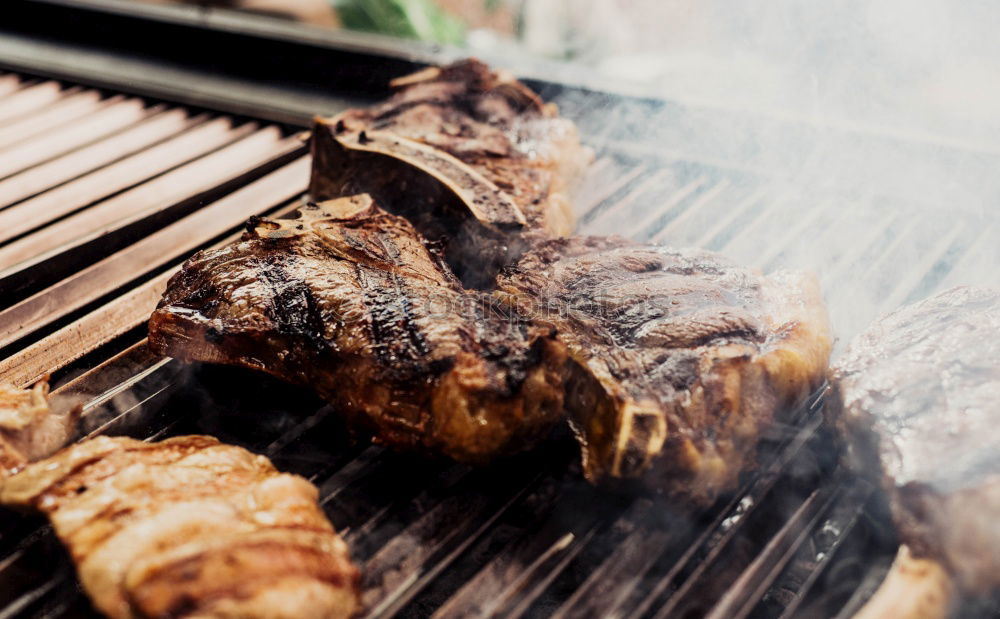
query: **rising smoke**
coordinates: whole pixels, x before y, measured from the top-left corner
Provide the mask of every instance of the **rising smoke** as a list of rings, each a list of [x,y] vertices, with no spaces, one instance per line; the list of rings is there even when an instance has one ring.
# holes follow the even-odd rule
[[[578,120],[586,136],[600,148],[626,144],[629,157],[600,166],[581,194],[582,205],[636,168],[642,170],[615,198],[639,189],[627,207],[582,221],[584,233],[614,233],[676,245],[701,245],[763,268],[806,268],[818,273],[841,343],[883,312],[955,284],[1000,285],[1000,37],[995,36],[1000,5],[983,1],[913,0],[740,2],[736,0],[578,0],[563,15],[571,25],[550,33],[563,43],[543,50],[561,49],[575,59],[558,67],[567,81],[587,80],[666,102],[626,103],[605,96],[566,94],[556,97],[565,115]]]

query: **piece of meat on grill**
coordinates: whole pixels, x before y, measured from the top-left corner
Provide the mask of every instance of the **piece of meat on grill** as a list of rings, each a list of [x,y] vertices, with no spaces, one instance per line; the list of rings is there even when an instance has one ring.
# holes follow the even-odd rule
[[[309,191],[315,201],[369,192],[387,211],[407,217],[427,239],[441,243],[447,260],[462,281],[473,288],[491,286],[497,270],[515,258],[523,244],[522,231],[544,235],[566,235],[574,229],[569,194],[575,180],[592,159],[592,151],[582,146],[573,122],[559,117],[555,105],[543,103],[537,94],[505,72],[495,72],[479,61],[467,60],[443,67],[434,67],[393,81],[394,95],[386,101],[368,108],[348,110],[331,119],[316,119],[312,140],[313,167]]]
[[[843,410],[838,422],[848,439],[848,460],[862,471],[880,473],[900,537],[914,557],[939,562],[962,591],[984,593],[1000,588],[1000,368],[1000,290],[960,287],[882,316],[852,342],[833,372]]]
[[[149,341],[154,350],[182,360],[220,363],[253,368],[310,388],[345,412],[354,427],[368,430],[379,442],[395,447],[438,453],[472,464],[530,447],[561,419],[563,349],[543,330],[509,313],[487,293],[465,291],[436,254],[406,220],[384,212],[366,194],[305,207],[298,220],[252,221],[240,243],[196,254],[171,281],[149,324]]]
[[[183,436],[152,443],[119,437],[99,437],[73,445],[0,481],[0,504],[33,509],[45,514],[72,557],[81,581],[96,608],[109,617],[205,617],[314,618],[350,617],[359,610],[359,572],[350,560],[346,544],[338,537],[317,502],[317,488],[299,476],[278,473],[267,458],[204,436]]]
[[[53,410],[50,406],[49,384],[43,379],[29,389],[21,389],[9,384],[0,384],[0,476],[18,470],[31,461],[50,455],[63,446],[74,433],[81,410],[79,405],[68,404],[59,410]]]
[[[566,408],[582,448],[584,472],[595,483],[617,478],[640,478],[656,489],[704,503],[734,486],[740,473],[751,467],[759,435],[782,409],[803,398],[823,380],[831,344],[826,312],[814,280],[802,273],[782,272],[766,276],[708,252],[637,244],[620,238],[576,237],[541,242],[500,276],[497,294],[540,323],[552,326],[574,362],[567,381]]]

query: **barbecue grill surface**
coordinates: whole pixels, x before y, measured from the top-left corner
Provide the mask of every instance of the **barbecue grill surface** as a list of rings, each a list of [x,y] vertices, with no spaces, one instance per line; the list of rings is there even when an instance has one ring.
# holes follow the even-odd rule
[[[876,587],[892,559],[895,542],[878,492],[839,467],[834,443],[823,421],[823,390],[810,397],[764,444],[758,472],[746,476],[739,490],[698,513],[638,490],[599,491],[582,482],[570,437],[559,436],[538,451],[485,469],[408,458],[354,439],[338,420],[336,410],[298,389],[233,369],[181,365],[152,355],[143,344],[145,322],[169,276],[192,251],[231,239],[250,215],[292,213],[306,186],[309,161],[293,127],[17,73],[0,74],[0,360],[0,377],[24,385],[53,369],[57,395],[85,403],[84,431],[156,439],[183,433],[205,433],[269,456],[280,469],[304,475],[319,487],[322,505],[364,570],[364,601],[371,616],[703,616],[730,617],[849,616]],[[783,200],[774,179],[692,157],[648,153],[618,142],[594,140],[599,152],[577,205],[581,233],[621,233],[641,240],[700,246],[769,269],[818,250],[838,253],[828,288],[851,277],[879,278],[879,265],[905,258],[885,236],[900,217],[880,215],[871,221],[871,236],[839,248],[834,197],[805,213],[794,199]],[[64,551],[41,519],[0,511],[0,617],[92,615]],[[991,251],[989,228],[956,221],[914,221],[904,232],[928,248],[906,278],[894,284],[885,306],[920,297],[949,283]],[[569,98],[562,114],[580,120],[584,135],[599,132],[600,122]],[[860,208],[849,216],[873,217]]]

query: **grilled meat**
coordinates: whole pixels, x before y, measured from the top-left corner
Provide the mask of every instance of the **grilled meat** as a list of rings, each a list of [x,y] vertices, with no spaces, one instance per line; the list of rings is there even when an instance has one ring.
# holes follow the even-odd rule
[[[882,317],[853,341],[834,371],[844,412],[838,423],[847,435],[850,461],[861,470],[880,472],[901,538],[917,558],[929,558],[942,564],[954,577],[961,590],[979,593],[1000,587],[1000,413],[1000,290],[960,288],[950,290]]]
[[[48,516],[58,537],[67,545],[87,593],[101,612],[113,618],[198,616],[202,617],[323,618],[352,616],[359,608],[359,573],[349,560],[347,549],[317,504],[317,489],[301,477],[278,473],[266,458],[204,436],[184,436],[153,443],[124,438],[99,437],[72,446],[0,482],[0,504],[36,509]]]
[[[740,473],[751,465],[758,436],[781,408],[803,397],[823,379],[830,347],[826,313],[814,280],[801,274],[784,272],[765,277],[710,253],[636,244],[619,238],[577,237],[540,242],[499,278],[498,294],[538,323],[551,326],[572,357],[566,391],[566,407],[582,448],[585,475],[593,481],[640,477],[655,488],[703,502],[732,487]]]
[[[73,434],[82,408],[78,405],[70,406],[61,411],[53,411],[49,404],[49,386],[46,380],[41,380],[30,389],[20,389],[13,386],[0,384],[0,476],[16,471],[31,461],[50,455],[64,445]]]
[[[468,287],[490,286],[498,269],[512,260],[522,248],[522,230],[547,235],[566,235],[574,228],[568,195],[572,183],[593,157],[590,150],[581,146],[573,123],[559,117],[554,104],[544,104],[536,94],[505,72],[494,72],[478,61],[469,60],[438,68],[431,68],[392,82],[397,93],[385,102],[365,109],[350,109],[331,119],[317,119],[312,138],[313,169],[309,192],[316,201],[368,192],[388,211],[407,217],[426,238],[442,244],[447,261]]]
[[[170,282],[164,297],[149,323],[149,342],[156,351],[184,360],[223,363],[262,370],[285,380],[310,387],[337,406],[352,420],[354,426],[369,430],[382,444],[439,453],[467,462],[484,462],[498,455],[525,449],[541,438],[561,417],[563,352],[547,332],[507,312],[487,294],[465,291],[443,262],[406,220],[383,211],[366,195],[306,206],[298,220],[252,221],[242,241],[227,247],[196,254]]]

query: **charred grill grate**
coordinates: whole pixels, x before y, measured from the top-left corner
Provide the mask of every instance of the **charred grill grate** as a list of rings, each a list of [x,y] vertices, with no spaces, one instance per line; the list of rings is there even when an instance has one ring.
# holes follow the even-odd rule
[[[170,274],[194,249],[227,239],[251,214],[290,212],[305,186],[309,167],[300,141],[277,126],[12,74],[0,75],[0,132],[11,137],[0,152],[0,250],[2,378],[25,385],[55,367],[59,393],[86,401],[86,433],[126,434],[151,439],[189,432],[205,432],[270,456],[279,468],[303,475],[319,486],[324,507],[366,573],[364,600],[371,616],[685,616],[748,617],[827,616],[864,600],[854,592],[885,568],[892,537],[872,516],[873,488],[838,471],[822,419],[822,397],[817,394],[770,438],[759,469],[736,494],[697,514],[657,497],[597,492],[580,480],[568,439],[488,470],[408,460],[375,447],[353,445],[333,410],[300,391],[228,369],[180,365],[151,355],[141,343],[143,324]],[[655,240],[680,239],[725,251],[750,242],[770,207],[752,178],[692,162],[676,161],[656,168],[610,150],[597,160],[581,205],[583,231],[617,227],[621,233]],[[75,580],[71,563],[44,522],[4,511],[0,516],[0,617],[68,617],[92,613]],[[659,211],[638,208],[644,200],[669,190],[671,197]],[[785,253],[804,233],[796,230],[773,254]],[[859,246],[855,261],[870,259]]]

